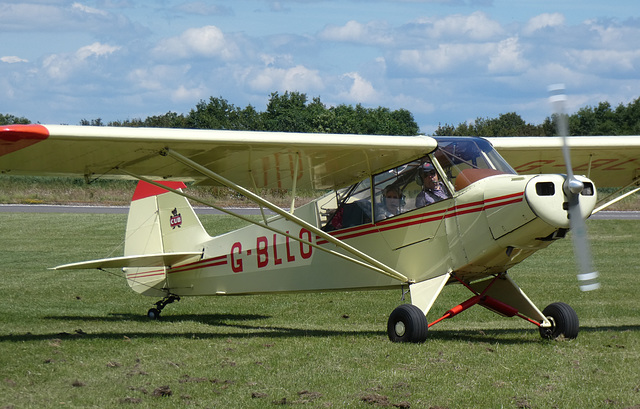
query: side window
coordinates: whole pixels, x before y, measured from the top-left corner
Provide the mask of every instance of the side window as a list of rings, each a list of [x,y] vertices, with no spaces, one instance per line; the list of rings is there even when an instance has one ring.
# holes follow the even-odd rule
[[[377,222],[397,215],[408,211],[405,192],[406,186],[403,180],[402,176],[408,165],[393,169],[374,176],[375,206],[375,221]]]
[[[336,191],[318,200],[318,204],[320,211],[320,222],[324,231],[332,231],[380,221],[432,204],[451,197],[450,192],[437,171],[430,156],[419,159],[375,175],[356,184]],[[373,182],[373,190],[370,183]]]
[[[335,200],[327,201],[321,208],[323,216],[323,231],[330,231],[357,226],[373,222],[372,221],[371,188],[369,177],[359,183],[335,192]]]
[[[436,170],[429,157],[425,157],[419,160],[414,161],[374,176],[375,208],[375,222],[379,221],[452,197]]]

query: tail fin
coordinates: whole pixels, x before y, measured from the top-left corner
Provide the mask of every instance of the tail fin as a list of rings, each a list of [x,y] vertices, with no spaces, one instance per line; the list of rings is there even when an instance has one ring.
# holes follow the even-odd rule
[[[203,227],[187,199],[154,185],[144,182],[139,182],[134,193],[128,217],[124,252],[124,256],[139,256],[147,254],[158,254],[175,252],[202,251],[201,243],[210,238]],[[167,294],[164,290],[166,279],[166,267],[156,267],[152,268],[129,268],[125,269],[126,274],[129,284],[134,291],[151,296],[162,296]],[[181,189],[187,187],[181,182],[160,182],[171,189]]]

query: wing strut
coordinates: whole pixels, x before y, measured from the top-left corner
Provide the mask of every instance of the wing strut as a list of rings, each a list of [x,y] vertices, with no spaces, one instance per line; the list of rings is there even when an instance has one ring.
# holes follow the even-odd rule
[[[630,191],[623,194],[620,194],[623,190],[633,185],[637,185],[640,181],[640,177],[638,177],[633,179],[630,183],[623,187],[622,187],[601,200],[599,203],[606,202],[593,210],[592,214],[596,213],[603,210],[613,204],[639,191],[640,191],[640,187],[635,188]]]
[[[121,168],[119,170],[135,178],[162,188],[189,199],[203,204],[252,224],[256,224],[266,229],[304,243],[320,250],[355,263],[405,283],[413,283],[407,277],[364,253],[308,223],[294,215],[284,211],[270,202],[242,187],[220,176],[185,157],[173,151],[168,150],[163,152],[175,158],[183,158],[186,162],[181,162],[220,183],[248,197],[255,202],[268,208],[288,220],[292,221],[331,243],[364,260],[362,261],[323,247],[272,227],[267,224],[263,224],[188,194],[168,187],[145,177],[133,173]]]
[[[248,223],[256,225],[294,240],[303,243],[330,254],[370,269],[381,274],[388,275],[386,272],[372,265],[318,245],[272,227],[267,224],[263,224],[251,219],[218,206],[206,201],[167,186],[142,176],[135,174],[124,169],[118,169],[121,171],[137,179],[156,186],[181,196],[210,207],[221,212],[242,220]],[[410,281],[406,281],[404,282],[411,283]]]
[[[384,274],[403,282],[409,282],[408,278],[385,264],[349,245],[292,214],[283,210],[277,206],[239,185],[219,175],[194,161],[167,147],[163,153],[204,175],[226,186],[247,197],[255,202],[264,206],[286,219],[295,223],[342,249],[376,267]]]
[[[294,175],[292,183],[293,184],[291,194],[290,215],[294,213],[295,203],[295,199],[297,191],[297,184],[299,169],[300,156],[299,152],[296,152],[295,161],[295,166]]]

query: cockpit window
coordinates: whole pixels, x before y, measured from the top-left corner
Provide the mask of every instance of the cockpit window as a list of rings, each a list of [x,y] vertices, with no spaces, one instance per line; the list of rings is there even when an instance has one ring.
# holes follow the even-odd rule
[[[375,175],[347,188],[337,190],[334,195],[329,195],[319,200],[322,229],[326,231],[336,230],[384,220],[451,197],[450,192],[429,156],[425,157]],[[369,181],[373,180],[373,188]]]
[[[516,173],[493,148],[487,141],[479,138],[452,138],[438,138],[438,148],[430,155],[375,175],[349,187],[337,190],[332,194],[324,197],[317,202],[320,207],[320,222],[324,231],[331,231],[381,221],[422,207],[434,204],[452,197],[452,187],[457,191],[476,181],[492,175]]]
[[[374,176],[375,208],[375,218],[376,222],[425,206],[432,204],[451,197],[446,185],[440,180],[440,175],[428,156]]]
[[[491,176],[501,174],[517,174],[510,166],[493,148],[490,143],[483,139],[477,138],[453,138],[438,138],[438,148],[435,152],[434,156],[438,162],[445,171],[447,177],[454,187],[456,191],[463,189],[475,181]]]

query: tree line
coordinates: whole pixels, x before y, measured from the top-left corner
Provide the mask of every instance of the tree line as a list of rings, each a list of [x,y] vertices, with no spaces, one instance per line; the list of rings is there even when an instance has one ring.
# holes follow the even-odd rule
[[[392,110],[383,107],[373,108],[366,108],[359,104],[355,106],[341,104],[334,107],[327,107],[318,96],[309,101],[306,94],[297,92],[286,92],[282,95],[276,92],[271,94],[265,111],[259,113],[251,104],[244,108],[233,105],[223,98],[210,97],[208,101],[202,100],[187,114],[172,112],[157,116],[151,116],[144,119],[132,119],[107,123],[111,126],[182,128],[199,129],[210,129],[285,132],[358,134],[401,135],[415,135],[419,133],[419,128],[411,113],[405,109]],[[103,125],[102,120],[81,120],[80,125]]]
[[[220,97],[210,97],[208,101],[202,100],[187,114],[171,112],[161,115],[105,123],[100,119],[82,119],[79,125],[213,129],[318,133],[400,135],[418,135],[419,128],[411,112],[405,109],[392,110],[383,107],[366,108],[361,105],[342,105],[327,107],[317,96],[309,101],[306,94],[297,92],[286,92],[282,94],[275,92],[270,95],[265,111],[259,112],[251,105],[241,108]],[[587,106],[568,116],[570,135],[640,135],[640,97],[627,105],[620,104],[614,109],[609,102],[601,102],[596,107]],[[555,134],[556,115],[546,118],[543,123],[537,125],[525,122],[515,111],[492,118],[478,118],[471,123],[464,122],[454,126],[450,124],[439,125],[433,135],[439,136],[551,136]],[[30,123],[29,119],[0,113],[0,125]]]
[[[627,105],[619,104],[614,110],[609,102],[600,102],[596,107],[588,106],[581,108],[575,113],[568,116],[569,131],[572,136],[621,135],[640,135],[640,97]],[[471,123],[460,123],[456,126],[448,124],[438,126],[434,135],[439,136],[479,136],[483,137],[506,136],[552,136],[556,134],[556,114],[546,118],[542,124],[535,125],[526,122],[514,112],[504,114],[500,114],[498,118],[478,118]]]

